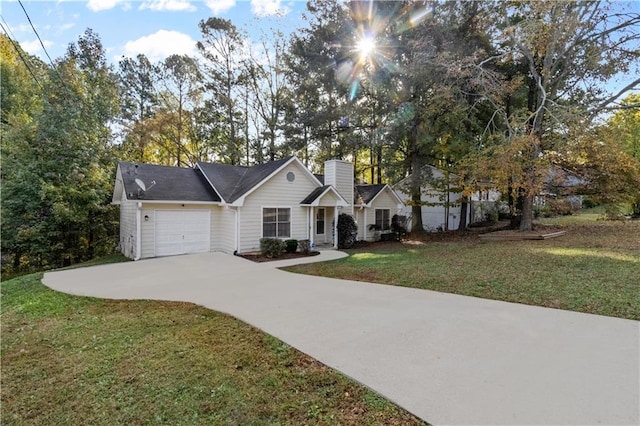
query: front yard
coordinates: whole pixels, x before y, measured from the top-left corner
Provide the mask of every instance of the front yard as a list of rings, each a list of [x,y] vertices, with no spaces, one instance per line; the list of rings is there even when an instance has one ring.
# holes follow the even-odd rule
[[[350,250],[348,258],[328,263],[303,265],[285,268],[292,272],[426,289],[445,292],[617,317],[640,320],[640,221],[614,222],[597,220],[599,215],[586,213],[581,215],[545,220],[542,224],[567,229],[567,234],[558,238],[540,241],[480,242],[477,234],[454,235],[450,239],[440,234],[425,242],[407,241],[391,244],[374,244],[361,249]]]
[[[140,424],[169,425],[335,425],[416,425],[424,423],[371,391],[278,340],[236,319],[192,304],[172,302],[107,300],[73,296],[52,291],[40,283],[41,274],[32,274],[2,282],[1,331],[1,395],[2,407],[0,423],[4,425],[136,425]]]

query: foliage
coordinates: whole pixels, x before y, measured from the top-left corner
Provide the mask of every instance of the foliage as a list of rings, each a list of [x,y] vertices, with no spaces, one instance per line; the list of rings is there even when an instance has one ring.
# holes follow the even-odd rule
[[[345,213],[340,213],[338,217],[337,229],[338,239],[338,248],[342,249],[346,249],[350,248],[354,245],[356,241],[358,228],[354,218],[350,215]]]
[[[285,241],[275,238],[261,238],[260,241],[260,249],[262,254],[269,258],[275,258],[280,257],[284,253],[287,248],[287,245]]]
[[[28,269],[57,267],[113,252],[116,244],[117,217],[115,209],[110,206],[112,170],[115,161],[110,148],[111,135],[109,125],[118,112],[118,95],[115,77],[107,64],[104,50],[97,36],[89,30],[79,38],[77,45],[70,45],[66,55],[48,70],[48,77],[40,82],[42,90],[40,96],[42,108],[28,111],[33,114],[28,128],[9,119],[10,130],[3,142],[3,179],[2,184],[3,212],[2,217],[3,253],[11,258],[13,272]]]
[[[284,240],[286,246],[284,250],[288,253],[294,253],[297,251],[298,247],[298,240],[294,239]]]
[[[504,20],[497,38],[500,44],[497,54],[483,63],[506,70],[505,79],[515,82],[520,81],[526,91],[517,91],[517,84],[507,96],[508,101],[521,93],[527,101],[520,109],[508,103],[495,111],[503,115],[501,132],[507,145],[516,144],[505,151],[508,155],[495,170],[504,174],[503,166],[509,163],[508,185],[503,187],[516,192],[515,198],[520,198],[519,212],[522,216],[520,230],[531,230],[532,224],[533,200],[543,182],[540,177],[547,172],[547,163],[556,152],[561,152],[567,141],[579,139],[582,131],[589,130],[591,120],[622,95],[640,82],[637,78],[617,93],[607,93],[601,85],[618,72],[630,72],[640,56],[640,52],[632,47],[640,38],[639,26],[640,16],[636,13],[617,13],[611,5],[588,2],[531,1],[514,4],[502,3]]]

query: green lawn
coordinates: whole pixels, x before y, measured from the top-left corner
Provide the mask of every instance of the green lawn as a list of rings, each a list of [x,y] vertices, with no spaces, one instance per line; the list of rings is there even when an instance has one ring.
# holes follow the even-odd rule
[[[191,304],[148,301],[116,301],[72,296],[53,291],[41,284],[41,274],[30,274],[2,282],[1,331],[1,397],[2,407],[0,423],[4,425],[87,425],[142,424],[191,425],[302,425],[366,424],[389,425],[423,424],[417,419],[374,393],[278,340],[231,317]]]
[[[427,289],[492,299],[640,320],[640,221],[601,221],[596,213],[586,214],[545,220],[543,224],[561,227],[568,231],[566,236],[542,241],[494,242],[481,243],[476,234],[453,235],[450,240],[441,236],[434,241],[371,245],[367,248],[349,251],[350,257],[329,263],[302,265],[286,269],[293,272]]]

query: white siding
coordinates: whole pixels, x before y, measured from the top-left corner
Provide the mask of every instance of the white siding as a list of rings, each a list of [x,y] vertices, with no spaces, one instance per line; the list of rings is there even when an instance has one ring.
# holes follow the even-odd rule
[[[231,254],[235,251],[235,218],[236,212],[235,208],[222,207],[219,212],[218,218],[218,222],[216,226],[216,241],[213,248],[214,251],[220,251]]]
[[[439,229],[444,230],[446,210],[444,206],[439,206],[422,206],[422,213],[423,227],[428,231],[435,231]],[[460,221],[461,211],[461,206],[458,205],[449,207],[449,230],[457,229]],[[433,195],[429,196],[423,192],[421,199],[423,202],[434,203],[442,203],[439,197]],[[411,206],[404,206],[399,214],[407,216],[411,216],[412,212]],[[409,195],[400,191],[396,191],[403,201],[410,201]],[[449,203],[455,202],[460,198],[460,194],[456,193],[451,193]]]
[[[342,212],[353,215],[353,208],[352,204],[354,200],[354,173],[353,164],[349,162],[341,160],[330,160],[325,163],[325,168],[324,181],[325,185],[333,185],[335,188],[344,198],[350,205],[342,209]]]
[[[364,240],[371,241],[375,240],[375,231],[371,231],[367,228],[372,224],[375,224],[375,209],[388,209],[390,214],[389,216],[390,222],[393,216],[397,214],[401,214],[401,210],[399,209],[398,200],[389,193],[389,189],[385,188],[374,200],[372,207],[363,209],[364,211],[363,217],[366,214],[366,219],[362,219],[367,225],[358,223],[359,229],[359,239],[363,233],[364,235]],[[363,227],[362,231],[359,227]]]
[[[297,163],[293,162],[273,176],[245,199],[243,206],[238,209],[240,225],[239,252],[259,251],[259,241],[262,236],[262,208],[267,207],[291,207],[291,234],[290,238],[300,240],[309,238],[309,207],[301,206],[300,202],[316,188],[318,184],[311,180],[306,172],[299,168]],[[296,177],[292,183],[286,179],[287,172],[293,172]]]
[[[141,258],[148,258],[156,256],[155,249],[155,216],[156,210],[173,210],[188,209],[209,210],[211,213],[210,225],[211,238],[210,236],[211,251],[215,251],[219,238],[216,226],[219,222],[219,215],[221,208],[217,206],[203,205],[159,204],[144,203],[142,207],[141,218]],[[145,216],[148,216],[148,220],[145,220]]]
[[[120,237],[119,241],[121,253],[125,256],[132,259],[136,258],[136,217],[137,203],[134,201],[128,201],[123,190],[120,206]]]

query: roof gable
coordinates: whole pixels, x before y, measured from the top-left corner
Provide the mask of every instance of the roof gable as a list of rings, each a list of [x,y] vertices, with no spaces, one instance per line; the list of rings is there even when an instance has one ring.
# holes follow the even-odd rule
[[[207,180],[216,190],[224,201],[230,204],[237,203],[242,204],[244,198],[259,187],[273,176],[280,170],[293,162],[297,162],[301,170],[305,171],[314,182],[316,184],[321,185],[311,172],[295,157],[288,157],[283,159],[269,162],[248,167],[246,166],[235,166],[222,164],[198,162],[195,166],[202,171]]]
[[[267,178],[294,157],[289,157],[284,159],[248,167],[214,163],[197,162],[196,167],[201,170],[208,181],[216,190],[225,202],[229,203],[233,203]]]
[[[126,162],[119,162],[116,186],[116,190],[124,191],[127,200],[154,201],[215,202],[221,202],[220,198],[208,184],[200,172],[190,168],[185,168]],[[140,180],[145,185],[145,191],[135,181]],[[121,200],[117,195],[114,190],[114,202]]]
[[[362,205],[371,206],[371,205],[379,195],[386,191],[400,204],[405,204],[396,193],[389,185],[385,184],[369,184],[365,185],[355,185],[355,197],[354,205]]]
[[[330,193],[336,197],[337,201],[337,206],[347,207],[349,205],[348,201],[343,198],[340,194],[333,186],[329,185],[324,185],[314,189],[305,199],[301,201],[300,205],[315,206],[319,206],[322,198],[326,195]]]

